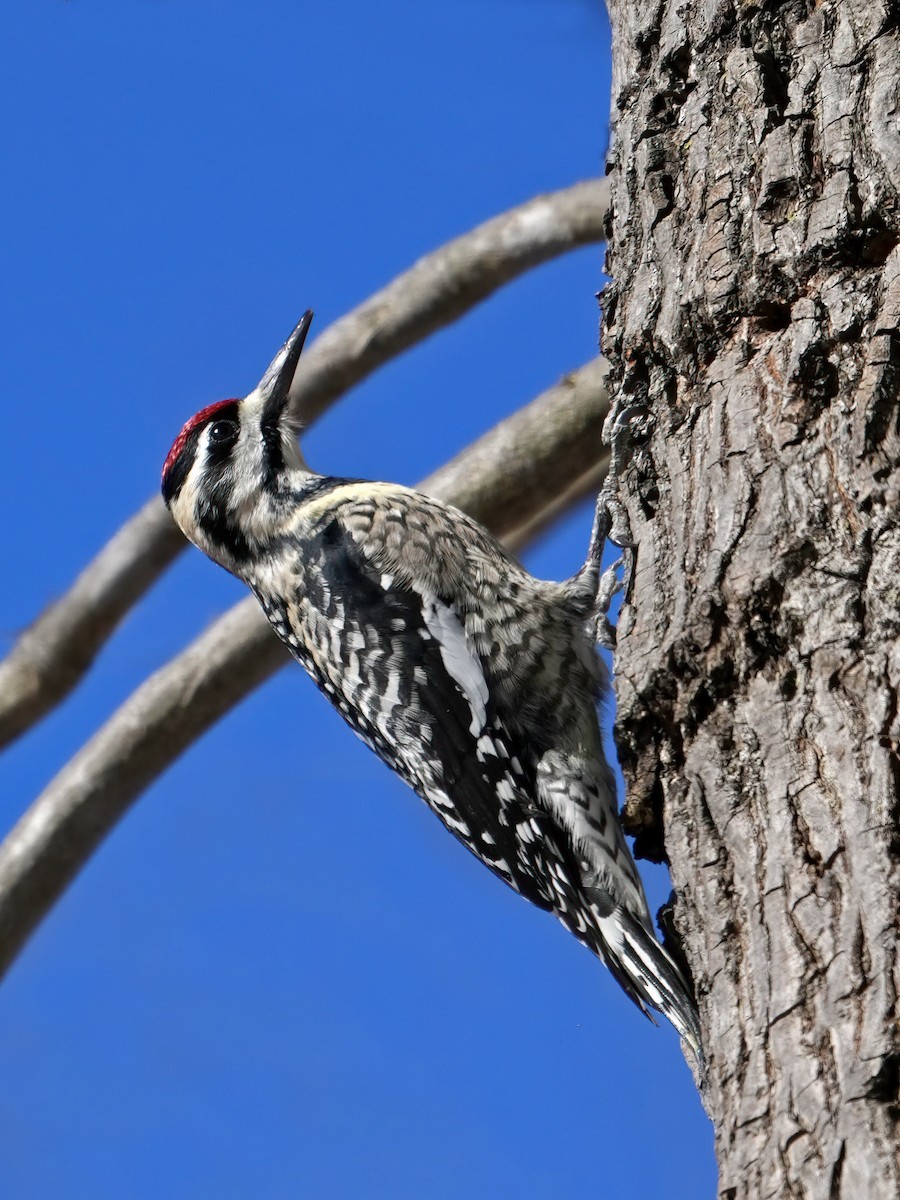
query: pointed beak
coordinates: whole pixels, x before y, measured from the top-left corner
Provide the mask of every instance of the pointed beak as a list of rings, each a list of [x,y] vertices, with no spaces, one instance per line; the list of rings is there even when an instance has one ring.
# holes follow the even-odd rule
[[[276,423],[280,418],[288,400],[296,369],[313,316],[313,310],[307,310],[303,315],[268,368],[258,386],[257,390],[264,400],[264,423]]]

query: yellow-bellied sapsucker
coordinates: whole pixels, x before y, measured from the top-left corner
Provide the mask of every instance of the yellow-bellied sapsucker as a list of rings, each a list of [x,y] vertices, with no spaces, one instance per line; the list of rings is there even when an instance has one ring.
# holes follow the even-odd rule
[[[253,589],[276,633],[359,736],[422,797],[445,826],[497,876],[539,907],[550,911],[605,963],[634,1002],[664,1013],[698,1054],[699,1022],[682,973],[655,938],[641,882],[618,821],[613,777],[602,747],[596,707],[607,680],[592,637],[598,602],[600,548],[594,544],[583,568],[565,583],[540,582],[525,571],[483,527],[455,508],[402,486],[317,475],[304,462],[287,405],[289,390],[312,314],[306,313],[256,388],[243,400],[226,400],[202,410],[183,427],[166,460],[161,483],[165,502],[188,539]]]

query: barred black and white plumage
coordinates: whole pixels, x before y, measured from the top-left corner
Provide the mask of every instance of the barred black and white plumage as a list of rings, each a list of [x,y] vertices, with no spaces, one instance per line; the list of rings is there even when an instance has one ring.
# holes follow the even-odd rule
[[[596,708],[607,682],[593,640],[600,566],[596,552],[572,579],[559,584],[534,579],[477,522],[450,506],[402,486],[322,476],[308,470],[287,409],[288,392],[311,318],[307,312],[252,394],[205,408],[184,426],[165,463],[162,485],[165,501],[187,538],[252,588],[277,634],[359,736],[422,797],[446,827],[495,874],[533,903],[553,913],[609,967],[627,994],[643,1009],[663,1012],[698,1055],[700,1043],[696,1012],[683,976],[655,937],[641,882],[618,821],[613,777],[603,752]]]

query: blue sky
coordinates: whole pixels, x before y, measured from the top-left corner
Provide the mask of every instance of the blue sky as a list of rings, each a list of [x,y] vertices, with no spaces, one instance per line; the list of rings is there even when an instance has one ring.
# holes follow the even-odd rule
[[[74,884],[0,987],[0,1196],[46,1200],[230,1197],[418,1198],[591,1196],[667,1200],[713,1192],[712,1136],[671,1031],[645,1022],[598,963],[554,922],[522,902],[468,856],[345,728],[298,670],[284,672],[210,733],[150,789]],[[315,307],[318,331],[428,250],[515,203],[602,171],[608,118],[609,31],[594,0],[337,0],[325,5],[283,0],[28,0],[0,12],[5,186],[0,196],[5,467],[0,486],[7,516],[0,633],[6,645],[157,486],[161,461],[180,424],[203,403],[249,390],[304,307]],[[305,440],[308,459],[321,471],[416,482],[479,433],[595,353],[601,256],[595,247],[538,270],[356,389]],[[114,637],[80,690],[0,760],[0,816],[8,828],[58,768],[144,677],[241,596],[240,586],[192,550],[157,586]],[[585,506],[526,556],[534,573],[560,579],[581,562],[591,519]],[[660,871],[651,876],[651,901],[660,904],[668,889]]]

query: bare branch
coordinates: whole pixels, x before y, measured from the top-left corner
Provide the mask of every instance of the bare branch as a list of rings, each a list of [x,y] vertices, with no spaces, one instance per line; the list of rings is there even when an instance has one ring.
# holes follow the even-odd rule
[[[503,537],[504,544],[516,553],[537,539],[548,530],[567,512],[581,501],[589,497],[596,499],[606,477],[609,461],[607,452],[584,473],[575,479],[542,510],[527,518],[522,525],[518,526]]]
[[[388,360],[453,321],[509,281],[528,270],[577,247],[602,241],[608,206],[608,185],[606,179],[586,181],[536,198],[489,221],[420,259],[413,267],[326,330],[303,356],[291,391],[291,407],[306,421],[313,419],[350,388]]]
[[[219,619],[183,652],[144,682],[55,778],[0,845],[0,973],[5,972],[45,913],[140,792],[221,716],[289,659],[272,633],[255,600],[248,598]],[[526,526],[548,510],[547,482],[581,477],[602,458],[601,431],[608,407],[601,364],[591,362],[496,427],[420,486],[426,491],[464,507],[501,536]]]
[[[368,300],[324,331],[302,358],[292,393],[292,406],[307,426],[347,391],[394,356],[443,327],[516,276],[576,247],[602,240],[608,205],[607,181],[594,179],[536,198],[493,219],[426,256]],[[0,666],[0,747],[9,743],[44,716],[73,689],[122,618],[186,545],[158,498],[153,498],[127,523],[85,569],[68,592],[25,630]]]
[[[8,744],[41,719],[73,690],[124,616],[187,545],[158,496],[154,497],[129,519],[81,573],[71,588],[22,632],[7,657],[0,664],[0,748]]]
[[[561,379],[559,383],[500,423],[423,482],[422,488],[444,499],[453,496],[453,503],[504,536],[535,515],[535,498],[548,505],[576,479],[597,464],[601,448],[600,406],[584,402],[587,395],[606,395],[607,364],[599,357]],[[552,452],[548,438],[548,422],[552,422]]]

